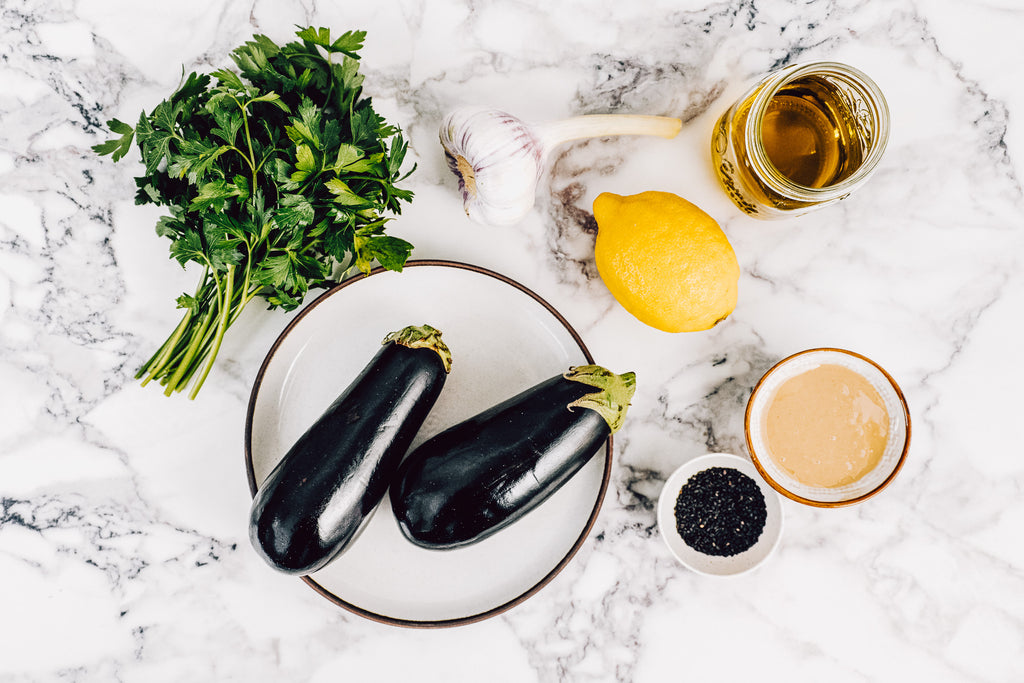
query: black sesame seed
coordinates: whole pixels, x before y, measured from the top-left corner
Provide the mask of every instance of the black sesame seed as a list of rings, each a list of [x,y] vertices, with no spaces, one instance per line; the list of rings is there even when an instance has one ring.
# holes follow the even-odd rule
[[[699,552],[715,556],[732,556],[747,550],[757,542],[764,528],[767,512],[763,494],[755,481],[736,469],[725,467],[712,467],[696,473],[688,479],[679,492],[674,509],[677,531],[687,545]]]

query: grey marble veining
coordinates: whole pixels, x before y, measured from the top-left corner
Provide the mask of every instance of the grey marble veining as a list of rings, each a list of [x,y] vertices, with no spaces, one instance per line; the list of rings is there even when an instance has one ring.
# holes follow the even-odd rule
[[[1020,72],[1024,10],[1008,1],[874,3],[863,0],[651,3],[419,0],[361,3],[182,2],[164,6],[123,2],[27,0],[0,3],[0,572],[0,680],[11,681],[349,680],[500,681],[828,680],[1016,681],[1024,677],[1024,468],[1017,434],[1024,304],[1024,212]],[[366,29],[366,85],[381,112],[408,132],[416,199],[393,229],[416,245],[415,257],[469,261],[504,273],[540,293],[564,314],[604,365],[636,370],[640,383],[627,426],[617,436],[613,478],[592,536],[562,573],[541,592],[499,617],[455,629],[423,631],[381,625],[334,607],[298,580],[270,572],[249,548],[245,527],[249,501],[241,449],[246,405],[257,368],[290,316],[252,305],[229,333],[216,368],[196,402],[138,386],[133,373],[178,321],[173,298],[193,285],[152,230],[160,212],[133,205],[135,161],[114,164],[91,153],[111,117],[133,120],[171,91],[184,71],[225,67],[229,50],[256,32],[287,40],[296,23]],[[749,575],[719,582],[679,567],[658,536],[654,506],[663,482],[676,466],[707,451],[744,453],[743,412],[750,390],[766,369],[785,355],[814,346],[841,346],[872,356],[898,379],[912,409],[913,435],[909,460],[892,487],[867,503],[847,509],[817,510],[786,502],[783,541],[770,561]],[[892,137],[879,171],[863,189],[839,205],[801,218],[767,223],[744,217],[721,191],[710,167],[709,132],[722,111],[761,75],[783,64],[829,58],[859,66],[880,84],[892,113]],[[638,324],[605,290],[594,265],[592,200],[602,191],[629,192],[668,190],[694,201],[720,221],[740,259],[740,304],[728,321],[705,333],[669,336]],[[590,112],[678,115],[685,125],[676,140],[598,139],[566,145],[551,157],[529,217],[506,229],[469,224],[437,144],[437,124],[448,109],[460,104],[490,104],[537,122]]]

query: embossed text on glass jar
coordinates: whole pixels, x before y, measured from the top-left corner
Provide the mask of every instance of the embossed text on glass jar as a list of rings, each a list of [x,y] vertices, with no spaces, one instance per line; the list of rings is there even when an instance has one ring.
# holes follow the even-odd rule
[[[734,203],[747,214],[759,218],[781,218],[799,215],[841,200],[865,182],[874,171],[886,146],[889,132],[889,113],[884,97],[873,81],[855,68],[834,62],[814,62],[789,66],[772,73],[741,96],[719,119],[712,136],[712,160],[720,181]]]

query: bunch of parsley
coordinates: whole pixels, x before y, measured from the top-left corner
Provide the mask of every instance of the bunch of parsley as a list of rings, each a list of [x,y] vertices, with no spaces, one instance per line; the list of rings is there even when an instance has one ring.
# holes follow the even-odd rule
[[[333,41],[327,28],[298,30],[299,41],[280,46],[260,34],[230,53],[238,71],[222,69],[203,76],[192,72],[169,98],[141,117],[134,128],[114,118],[107,124],[118,137],[92,148],[118,162],[136,140],[146,172],[137,179],[136,203],[167,206],[170,213],[158,221],[157,234],[171,239],[170,255],[182,264],[197,262],[203,271],[195,292],[177,298],[184,315],[171,335],[136,375],[144,384],[156,379],[169,395],[192,384],[190,396],[195,398],[216,358],[224,333],[252,298],[263,296],[272,308],[295,309],[310,288],[331,285],[333,275],[355,267],[366,273],[374,262],[400,272],[413,247],[408,242],[385,234],[386,213],[400,214],[400,202],[412,200],[412,193],[396,187],[408,145],[399,129],[386,123],[361,94],[363,80],[357,59],[366,32],[348,32]]]

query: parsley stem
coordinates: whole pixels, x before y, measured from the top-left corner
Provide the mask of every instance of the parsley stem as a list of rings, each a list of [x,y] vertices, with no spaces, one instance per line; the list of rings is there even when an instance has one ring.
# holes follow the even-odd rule
[[[328,89],[324,98],[324,104],[325,106],[329,105],[333,94],[335,79],[333,70],[332,55],[328,50],[325,60],[320,51],[314,49],[317,56],[319,56],[326,62],[329,79]]]
[[[216,311],[216,307],[210,307],[203,317],[201,326],[192,336],[189,344],[186,348],[182,360],[178,362],[176,371],[170,378],[165,388],[165,395],[169,396],[178,389],[187,371],[191,374],[189,368],[200,349],[202,339],[211,323]]]
[[[253,165],[252,161],[246,156],[245,152],[234,145],[228,145],[227,147],[232,150],[236,152],[241,156],[248,166],[253,173],[257,170]]]
[[[188,308],[172,334],[157,351],[140,369],[136,375],[136,379],[141,379],[148,371],[148,376],[140,383],[144,386],[158,376],[171,359],[180,339],[189,325],[194,313],[193,309]],[[203,290],[207,282],[209,274],[209,267],[204,265],[204,271],[193,297],[197,302],[201,299]]]
[[[206,354],[207,360],[200,375],[194,384],[189,396],[190,399],[194,399],[200,390],[216,359],[225,333],[229,324],[233,294],[232,290],[236,265],[230,265],[227,271],[222,296],[222,301],[219,305],[221,310],[212,347]],[[220,294],[220,286],[217,290]]]
[[[138,371],[135,375],[136,379],[143,379],[140,385],[144,386],[157,376],[169,360],[177,344],[187,327],[191,316],[191,311],[187,311],[171,335],[158,350]]]
[[[244,105],[239,104],[242,114],[242,119],[248,151],[247,161],[252,171],[252,191],[255,192],[257,188],[256,164],[250,132],[249,119],[247,112],[247,107],[250,103],[248,102]]]
[[[166,359],[159,371],[151,371],[149,379],[161,377],[167,394],[183,390],[200,368],[204,368],[201,376],[193,382],[190,398],[195,398],[218,355],[221,341],[227,330],[250,301],[259,295],[262,285],[251,283],[250,268],[245,269],[240,287],[234,284],[240,276],[237,270],[230,276],[222,275],[226,294],[222,297],[219,290],[208,281],[204,283],[214,298],[204,297],[202,306],[208,311],[205,317],[194,316],[189,320],[183,319],[181,326],[191,322],[192,331],[187,338],[167,350]],[[212,324],[216,318],[219,324]],[[173,368],[174,376],[169,378]],[[170,339],[164,345],[169,346]]]

